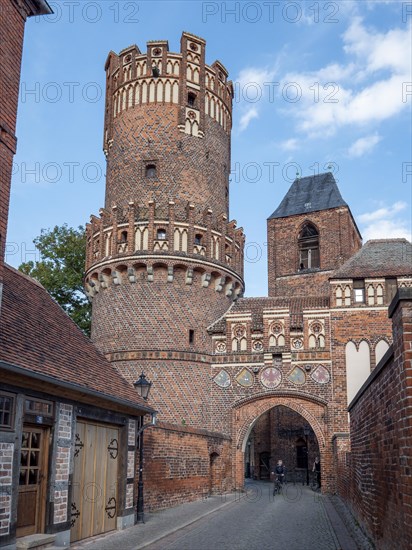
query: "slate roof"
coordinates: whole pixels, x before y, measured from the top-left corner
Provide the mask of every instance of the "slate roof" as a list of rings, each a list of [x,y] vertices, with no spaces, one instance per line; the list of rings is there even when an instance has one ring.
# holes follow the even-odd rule
[[[342,206],[347,206],[341,195],[335,180],[331,172],[301,178],[294,181],[290,188],[278,207],[269,218],[269,219],[286,217],[306,213],[330,209]]]
[[[137,395],[135,390],[116,370],[106,359],[38,282],[5,264],[3,274],[3,294],[0,313],[0,361],[12,366],[19,367],[22,373],[31,376],[31,373],[47,376],[57,385],[64,383],[98,393],[102,398],[117,399],[131,407],[146,411],[150,409],[144,399]]]
[[[360,250],[331,275],[331,279],[346,278],[354,278],[400,276],[412,276],[412,245],[407,239],[379,239],[377,240],[368,240]]]

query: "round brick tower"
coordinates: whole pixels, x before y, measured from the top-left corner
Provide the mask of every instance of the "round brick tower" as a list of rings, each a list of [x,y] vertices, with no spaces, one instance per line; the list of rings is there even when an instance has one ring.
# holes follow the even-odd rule
[[[129,380],[136,380],[142,369],[153,382],[153,402],[164,419],[206,427],[210,389],[209,354],[214,350],[206,328],[218,319],[243,292],[243,262],[244,234],[234,221],[228,222],[231,123],[233,88],[224,65],[217,61],[210,66],[205,64],[205,40],[190,34],[182,33],[180,54],[169,52],[167,41],[152,41],[147,44],[147,53],[142,55],[136,45],[109,55],[106,64],[106,91],[104,149],[107,159],[107,173],[105,207],[87,226],[86,289],[93,303],[92,338],[96,345]]]

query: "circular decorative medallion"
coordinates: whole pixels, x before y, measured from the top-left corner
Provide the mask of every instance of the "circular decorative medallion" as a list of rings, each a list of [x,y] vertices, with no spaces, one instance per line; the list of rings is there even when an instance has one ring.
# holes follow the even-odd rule
[[[267,388],[272,389],[278,387],[281,382],[282,377],[281,373],[279,369],[272,367],[264,369],[261,373],[261,377],[260,377],[262,385],[263,385]]]
[[[189,44],[189,48],[193,51],[198,51],[198,45],[192,42]]]
[[[277,335],[283,332],[283,325],[280,323],[276,322],[271,325],[271,330],[273,334]]]
[[[263,350],[263,345],[262,341],[258,340],[254,341],[252,348],[254,350],[252,351],[259,352]]]
[[[222,341],[220,341],[216,343],[215,348],[216,352],[219,353],[225,353],[226,351],[226,343]]]
[[[302,339],[298,338],[292,340],[292,347],[297,350],[302,349],[303,345],[303,343]]]
[[[196,118],[196,113],[193,111],[188,111],[187,115],[191,120],[192,118],[192,120]]]
[[[124,60],[124,64],[131,62],[132,58],[131,54],[129,54],[125,56]]]
[[[234,336],[237,338],[241,338],[244,336],[245,332],[245,327],[242,325],[236,325],[234,329]]]
[[[161,56],[162,52],[161,48],[155,48],[154,50],[153,48],[152,55],[155,57]]]
[[[319,334],[321,333],[323,328],[321,323],[317,322],[313,322],[310,327],[312,332],[315,334]]]

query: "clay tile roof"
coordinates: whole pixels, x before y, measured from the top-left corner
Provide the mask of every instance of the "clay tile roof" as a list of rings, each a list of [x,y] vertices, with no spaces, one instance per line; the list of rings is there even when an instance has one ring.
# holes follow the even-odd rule
[[[380,239],[378,240],[370,240],[351,258],[332,274],[332,279],[343,278],[355,278],[397,276],[408,276],[412,275],[412,245],[407,239]]]
[[[325,210],[342,206],[347,206],[341,195],[335,180],[331,172],[295,179],[290,188],[278,207],[269,218],[269,219],[286,217],[306,213]]]
[[[268,309],[273,310],[287,308],[289,309],[291,320],[291,326],[295,328],[299,328],[303,326],[303,311],[309,309],[321,309],[329,307],[329,297],[314,297],[308,296],[306,297],[270,297],[248,298],[240,298],[233,304],[227,313],[234,314],[251,313],[252,317],[252,330],[263,330],[263,312]],[[225,333],[226,317],[222,317],[208,329],[211,332],[216,332]]]
[[[129,404],[133,408],[146,410],[150,409],[145,401],[137,395],[134,389],[98,351],[92,343],[39,283],[9,266],[5,265],[3,275],[3,294],[0,313],[0,360],[6,364],[22,368],[34,373],[52,378],[57,383],[68,383],[93,392],[98,392],[103,398],[116,399]]]

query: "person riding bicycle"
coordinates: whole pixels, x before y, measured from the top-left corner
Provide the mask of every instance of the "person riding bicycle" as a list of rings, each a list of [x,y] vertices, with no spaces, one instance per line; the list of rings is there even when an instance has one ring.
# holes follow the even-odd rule
[[[322,487],[321,486],[321,469],[320,460],[318,456],[316,456],[313,465],[312,471],[316,473],[316,479],[318,488]]]
[[[285,480],[286,471],[286,467],[283,464],[283,460],[279,459],[275,468],[274,472],[271,473],[275,475],[275,490],[276,492],[276,487],[277,485],[282,486]]]

